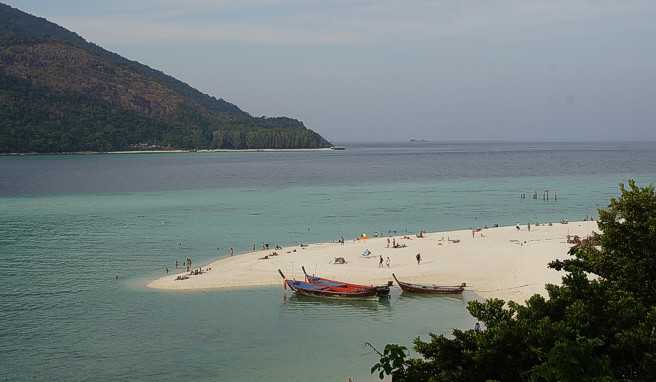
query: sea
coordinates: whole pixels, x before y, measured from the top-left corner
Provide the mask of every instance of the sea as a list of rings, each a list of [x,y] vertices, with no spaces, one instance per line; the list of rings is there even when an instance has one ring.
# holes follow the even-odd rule
[[[465,308],[471,296],[422,298],[403,295],[395,288],[389,300],[354,302],[293,297],[279,286],[242,289],[175,292],[147,289],[145,285],[188,256],[198,265],[226,255],[231,247],[240,253],[262,243],[292,244],[333,241],[362,234],[450,230],[484,226],[582,219],[594,215],[618,194],[618,185],[632,178],[645,185],[656,182],[656,145],[652,143],[591,143],[418,142],[390,144],[344,144],[344,151],[286,152],[250,152],[0,156],[0,381],[348,381],[377,381],[370,369],[378,357],[368,344],[380,350],[388,343],[399,343],[411,349],[414,338],[430,339],[429,333],[449,335],[454,328],[472,328],[474,321]]]

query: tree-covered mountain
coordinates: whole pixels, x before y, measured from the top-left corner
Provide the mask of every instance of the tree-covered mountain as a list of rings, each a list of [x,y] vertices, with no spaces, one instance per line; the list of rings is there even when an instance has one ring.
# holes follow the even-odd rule
[[[274,118],[254,117],[227,101],[209,96],[166,74],[108,51],[55,24],[0,3],[0,152],[45,152],[108,151],[153,148],[200,149],[216,148],[235,149],[258,148],[310,148],[329,147],[330,143],[297,120],[283,117]]]

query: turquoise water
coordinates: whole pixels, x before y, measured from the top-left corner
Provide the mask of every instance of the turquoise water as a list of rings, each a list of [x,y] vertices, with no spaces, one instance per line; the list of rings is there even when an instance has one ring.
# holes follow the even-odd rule
[[[327,302],[286,296],[280,287],[186,293],[159,292],[143,288],[145,282],[164,273],[164,268],[189,255],[198,263],[224,255],[230,246],[244,252],[256,242],[288,243],[328,241],[365,232],[440,230],[533,221],[581,219],[607,204],[608,198],[617,194],[617,183],[632,177],[643,183],[656,182],[656,151],[648,144],[584,144],[570,145],[482,144],[403,146],[398,147],[354,146],[343,152],[313,153],[219,153],[215,154],[0,157],[0,354],[0,380],[181,380],[242,381],[347,380],[373,380],[368,371],[377,358],[363,345],[368,340],[381,348],[387,341],[408,344],[415,337],[473,325],[464,308],[466,299],[412,298],[394,293],[389,302]],[[520,200],[519,193],[548,190],[558,192],[558,201]]]

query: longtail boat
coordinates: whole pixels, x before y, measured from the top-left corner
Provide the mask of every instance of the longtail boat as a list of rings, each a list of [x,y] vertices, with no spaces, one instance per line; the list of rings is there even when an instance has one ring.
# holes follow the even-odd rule
[[[405,292],[425,294],[461,294],[466,286],[466,283],[463,283],[457,286],[448,286],[432,285],[416,284],[404,282],[399,281],[393,272],[392,276],[395,280],[401,289]]]
[[[287,279],[281,270],[277,270],[283,279],[286,287],[288,287],[296,293],[300,295],[329,298],[369,299],[378,297],[378,291],[374,288],[370,287],[364,288],[345,285],[330,286],[328,285],[312,284],[308,282]]]
[[[342,287],[354,288],[371,289],[375,289],[379,297],[384,297],[390,295],[390,290],[391,282],[387,285],[376,286],[370,285],[369,286],[365,285],[349,283],[328,279],[308,274],[302,265],[302,269],[305,276],[305,281],[310,284],[327,286]]]

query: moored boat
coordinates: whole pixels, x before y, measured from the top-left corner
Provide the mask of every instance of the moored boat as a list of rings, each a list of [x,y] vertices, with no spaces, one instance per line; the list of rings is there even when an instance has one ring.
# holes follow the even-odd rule
[[[426,294],[461,294],[466,286],[466,283],[463,283],[457,286],[448,286],[434,285],[416,284],[404,282],[399,281],[393,272],[392,276],[399,286],[404,292]]]
[[[300,295],[329,298],[340,298],[361,299],[378,298],[378,291],[374,288],[370,287],[364,288],[358,286],[340,285],[333,285],[311,284],[310,282],[287,279],[281,270],[277,270],[283,279],[286,287],[288,287],[296,293]]]
[[[370,285],[369,286],[365,285],[349,283],[328,279],[313,275],[309,275],[305,269],[302,265],[302,270],[305,276],[305,281],[310,284],[327,286],[340,287],[360,288],[365,289],[374,289],[379,297],[384,297],[389,296],[390,290],[391,282],[387,285],[382,285],[378,286]]]

